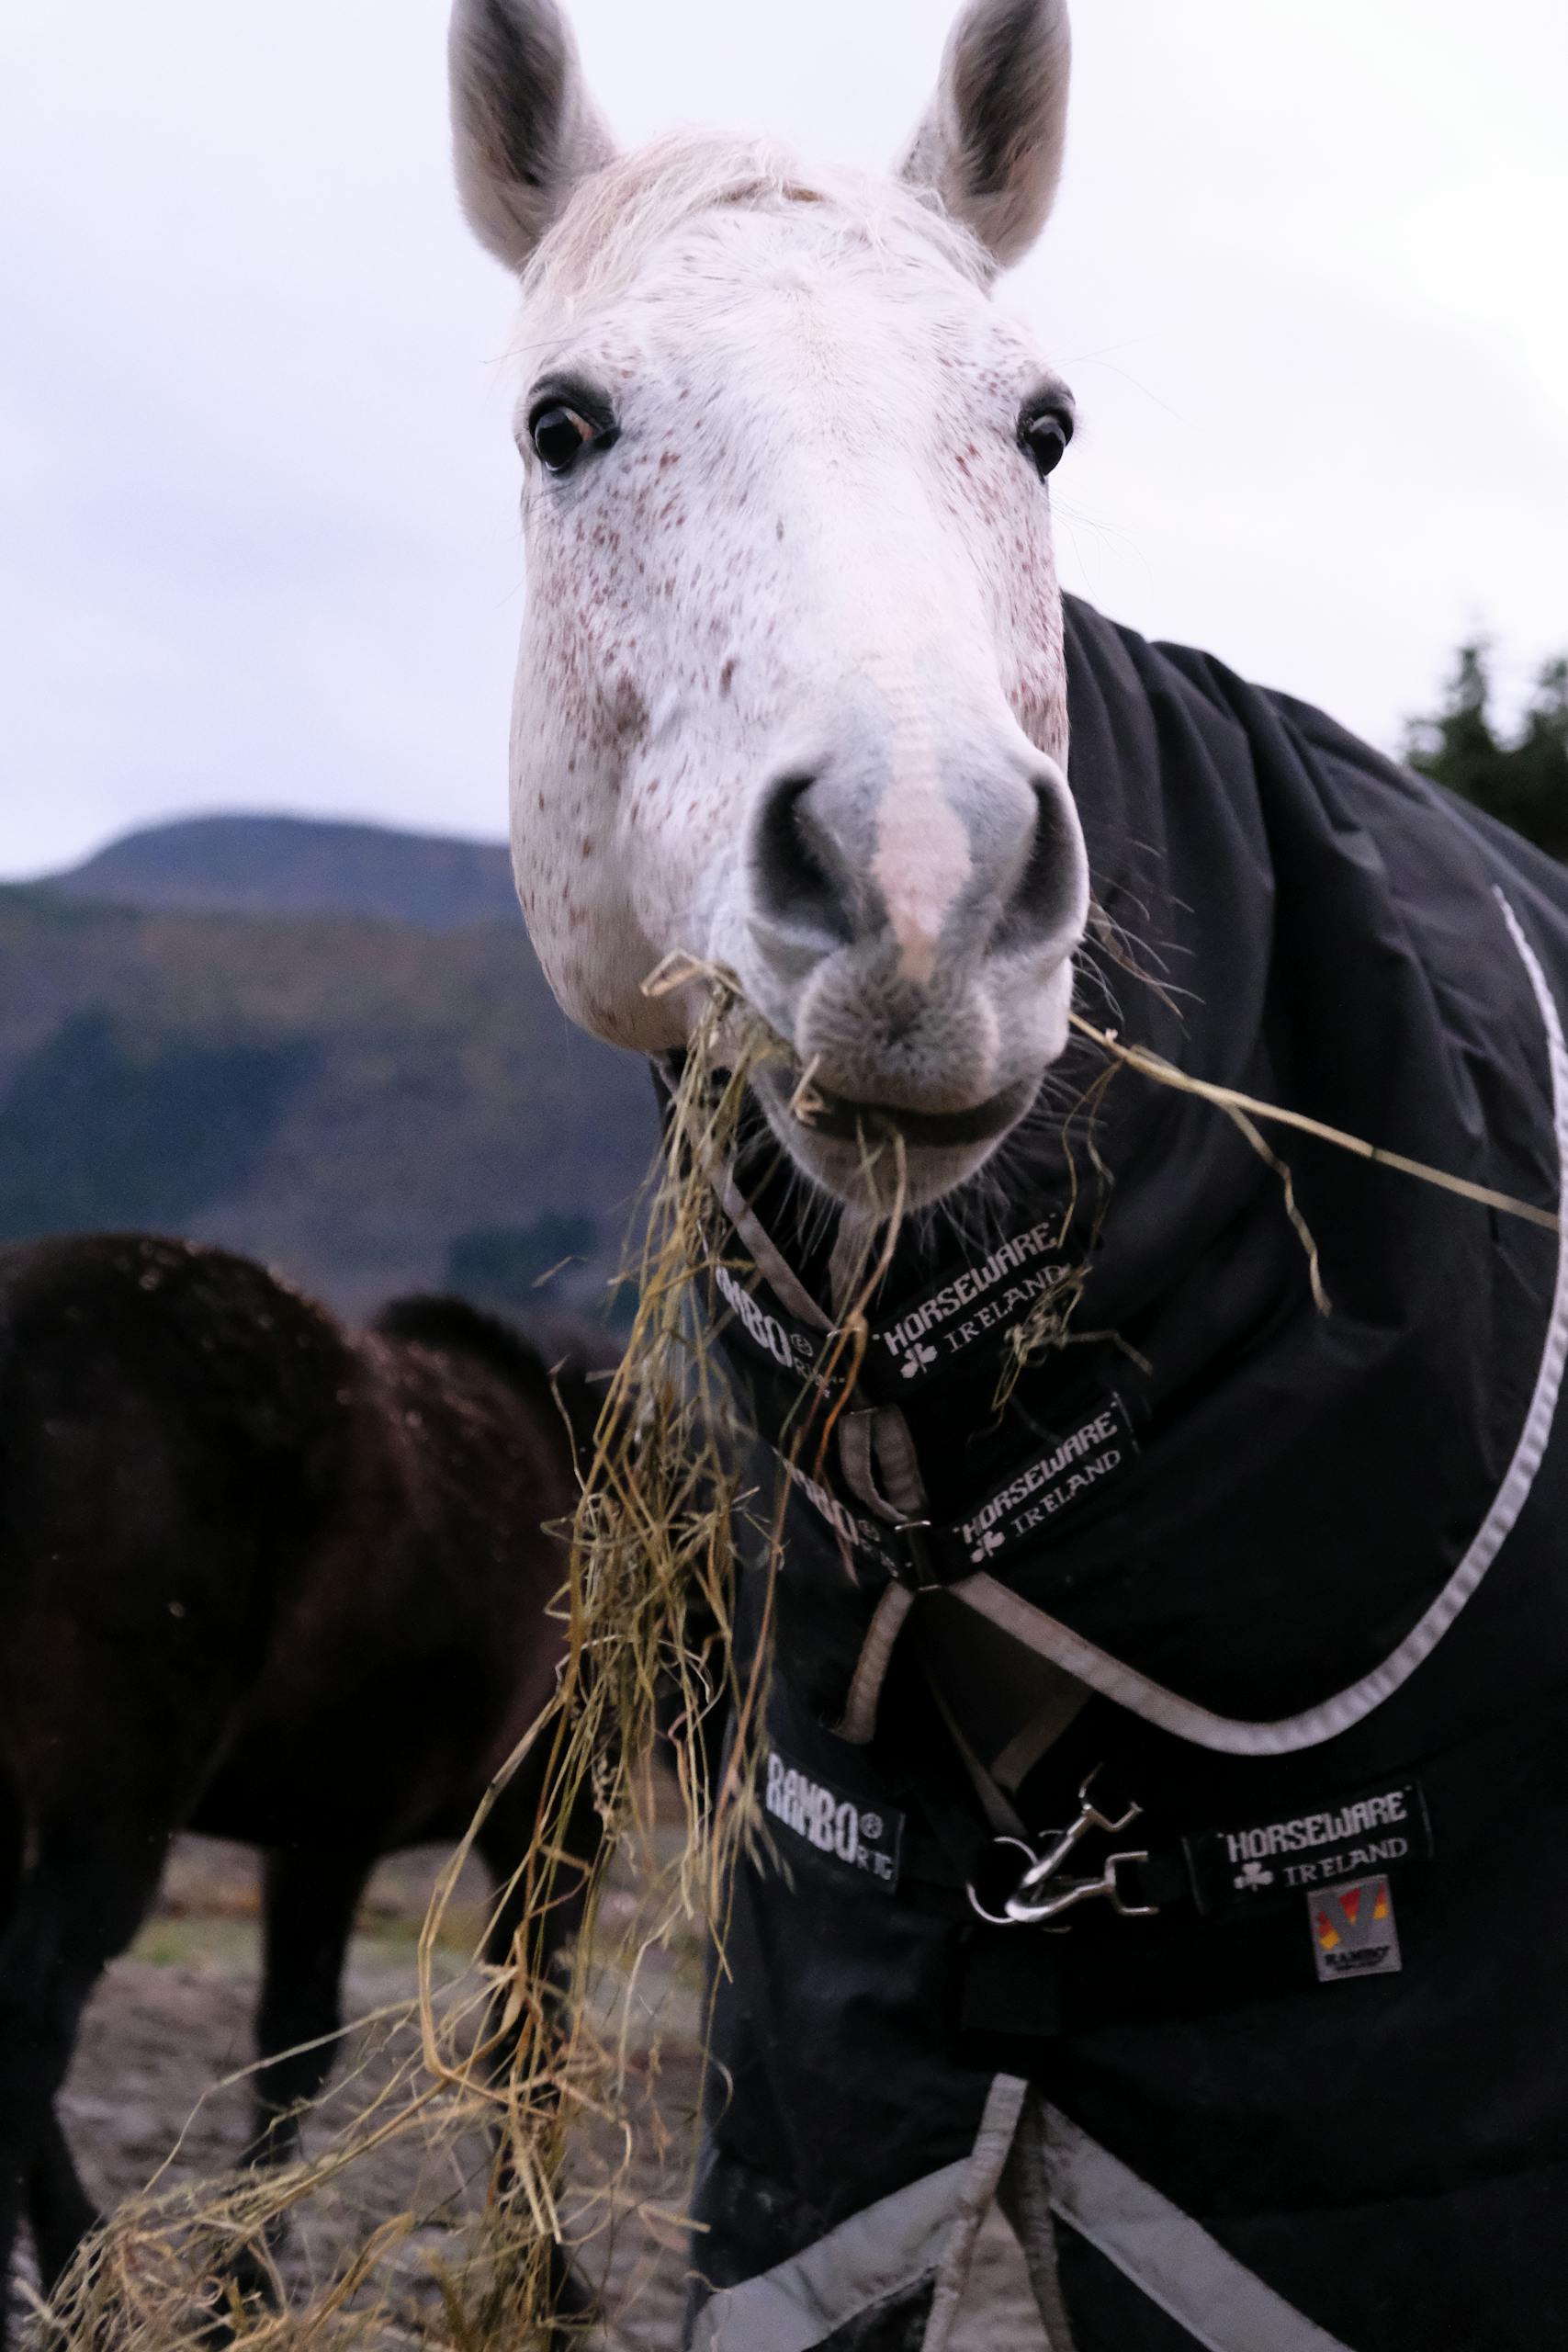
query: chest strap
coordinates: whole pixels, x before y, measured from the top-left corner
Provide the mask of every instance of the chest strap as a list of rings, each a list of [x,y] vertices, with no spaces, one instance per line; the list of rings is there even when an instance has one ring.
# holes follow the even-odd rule
[[[985,1500],[975,1521],[933,1527],[910,1426],[897,1404],[860,1404],[852,1394],[834,1423],[840,1473],[849,1492],[872,1516],[876,1533],[837,1511],[817,1480],[801,1476],[790,1455],[784,1458],[845,1550],[869,1545],[888,1577],[863,1640],[836,1733],[857,1748],[871,1745],[890,1662],[918,1596],[967,1577],[1001,1545],[988,1529],[1000,1510],[998,1498]],[[932,1656],[926,1656],[926,1671],[986,1807],[998,1819],[984,1790],[1017,1788],[1089,1701],[1089,1692],[1048,1659],[1030,1654],[1030,1694],[1023,1709],[1011,1709],[998,1748],[994,1676],[970,1703]],[[830,1317],[785,1259],[727,1164],[718,1174],[719,1203],[779,1302],[828,1344],[852,1324],[869,1288],[863,1238],[842,1220],[828,1270],[835,1314]],[[1043,1475],[1062,1475],[1091,1440],[1117,1436],[1108,1425],[1068,1439],[1060,1461],[1043,1463]],[[959,1640],[959,1652],[983,1645],[987,1627],[971,1620],[971,1638]]]

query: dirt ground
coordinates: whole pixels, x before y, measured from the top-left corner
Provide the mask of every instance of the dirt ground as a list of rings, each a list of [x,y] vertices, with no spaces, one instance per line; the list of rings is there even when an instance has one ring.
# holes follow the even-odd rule
[[[231,2164],[246,2135],[252,2017],[258,1979],[256,1860],[246,1849],[188,1838],[173,1856],[159,1908],[128,1954],[111,1967],[88,2012],[62,2104],[63,2122],[89,2187],[106,2207],[160,2182],[210,2177]],[[699,2084],[697,1954],[658,1952],[641,1973],[631,2009],[631,2067],[649,2101],[639,2146],[610,2225],[602,2204],[582,2264],[603,2282],[608,2324],[594,2342],[605,2352],[674,2352],[686,2264],[680,2222],[692,2154]],[[428,2341],[421,2318],[441,2311],[439,2271],[481,2198],[488,2152],[477,2132],[433,2155],[407,2132],[352,2166],[296,2228],[283,2265],[291,2295],[329,2275],[393,2212],[415,2212],[422,2223],[399,2250],[400,2344]],[[357,2019],[400,2007],[414,1994],[417,1932],[444,1854],[433,1849],[384,1866],[369,1890],[351,1953],[347,2013]],[[986,2233],[955,2352],[1048,2352],[1010,2233],[995,2216]],[[344,2053],[307,2143],[323,2141],[414,2054],[411,2032],[389,2041],[385,2022],[344,2041]],[[484,1887],[461,1883],[452,1925],[454,1948],[479,1924]],[[579,2160],[584,2182],[604,2177],[607,2149],[591,2134]]]

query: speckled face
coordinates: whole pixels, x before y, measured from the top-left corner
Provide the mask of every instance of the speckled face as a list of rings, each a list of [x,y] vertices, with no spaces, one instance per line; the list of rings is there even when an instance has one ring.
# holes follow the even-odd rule
[[[652,1051],[681,1041],[690,1004],[643,994],[643,980],[673,950],[726,963],[829,1092],[933,1115],[998,1101],[998,1133],[1017,1116],[1062,1045],[1086,892],[1081,841],[1063,776],[1067,741],[1061,628],[1044,471],[1072,427],[1069,396],[1019,330],[919,228],[803,201],[768,211],[732,207],[694,220],[649,251],[630,285],[573,323],[525,315],[528,375],[518,410],[528,584],[512,745],[513,847],[523,906],[545,968],[568,1012],[607,1040]],[[768,1109],[791,1151],[831,1190],[851,1191],[854,1150],[801,1129],[777,1100]],[[913,1151],[919,1192],[941,1192],[985,1158],[991,1137]]]

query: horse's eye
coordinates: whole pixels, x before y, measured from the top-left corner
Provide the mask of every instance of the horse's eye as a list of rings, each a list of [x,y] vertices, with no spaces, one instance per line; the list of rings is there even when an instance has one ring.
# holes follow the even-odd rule
[[[542,407],[530,418],[529,432],[534,449],[547,470],[559,474],[569,470],[584,449],[600,437],[599,430],[578,412],[558,401]]]
[[[1025,411],[1019,422],[1019,442],[1031,458],[1042,479],[1049,475],[1061,460],[1072,437],[1073,421],[1070,412],[1054,407]]]

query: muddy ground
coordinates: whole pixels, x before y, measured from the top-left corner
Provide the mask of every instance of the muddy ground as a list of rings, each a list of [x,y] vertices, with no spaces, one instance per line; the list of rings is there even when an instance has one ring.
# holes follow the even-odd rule
[[[90,2188],[107,2205],[143,2191],[155,2177],[165,2186],[221,2172],[246,2138],[252,2012],[257,1989],[256,1864],[247,1850],[191,1838],[174,1855],[160,1905],[130,1952],[111,1967],[90,2008],[62,2103],[65,2126]],[[608,2323],[596,2343],[606,2352],[674,2352],[687,2267],[679,2223],[691,2159],[698,2090],[699,1955],[689,1948],[656,1954],[639,1976],[630,2043],[633,2078],[647,2100],[631,2174],[608,2199],[600,2193],[617,2143],[586,2129],[576,2166],[592,2199],[585,2265],[604,2280]],[[464,2227],[482,2197],[487,2149],[477,2132],[426,2149],[418,2133],[400,2132],[312,2200],[282,2263],[290,2296],[307,2296],[392,2213],[416,2213],[420,2222],[396,2252],[398,2324],[385,2340],[417,2346],[442,2310],[440,2275],[465,2244]],[[351,1952],[348,2014],[364,2018],[407,2004],[414,1990],[417,1932],[444,1854],[432,1849],[385,1866],[370,1888]],[[1048,2352],[1010,2232],[993,2217],[957,2339],[957,2352]],[[415,2054],[406,2029],[400,2044],[383,2021],[350,2038],[310,2141],[319,2149]],[[462,1883],[446,1939],[449,1973],[478,1935],[483,1883]],[[608,1898],[612,1917],[634,1903],[630,1889]]]

